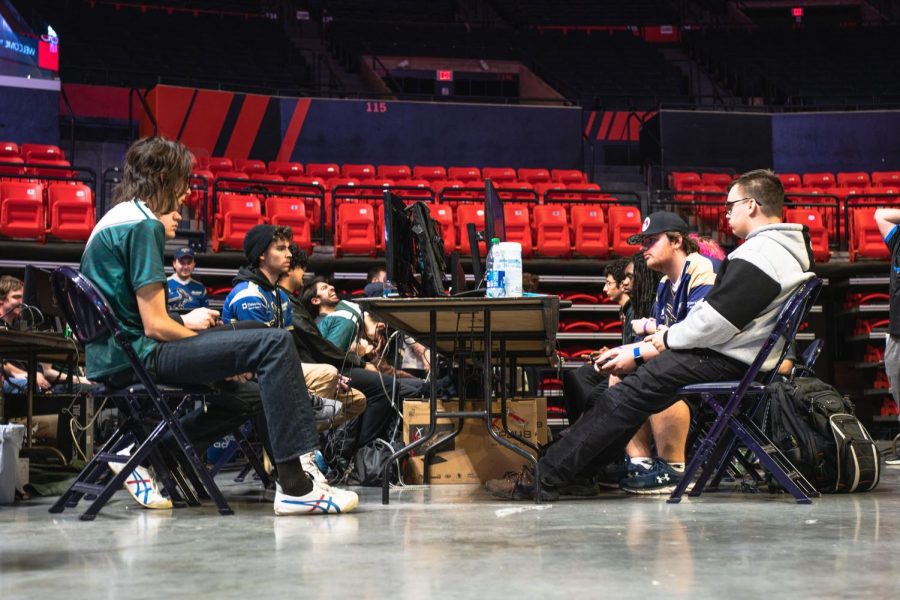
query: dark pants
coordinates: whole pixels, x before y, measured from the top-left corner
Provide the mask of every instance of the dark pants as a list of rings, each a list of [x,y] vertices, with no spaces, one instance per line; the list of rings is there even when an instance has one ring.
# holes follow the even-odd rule
[[[590,362],[578,368],[566,370],[563,376],[563,394],[568,421],[570,425],[574,424],[580,417],[592,407],[598,395],[602,396],[608,387],[609,377],[596,371]]]
[[[621,383],[608,389],[600,399],[554,444],[550,446],[540,463],[543,482],[551,486],[559,486],[575,481],[577,477],[589,475],[598,467],[620,458],[628,442],[650,415],[663,411],[677,400],[676,393],[679,388],[694,383],[722,381],[738,379],[747,371],[747,364],[704,349],[683,351],[667,351],[640,367],[632,376],[624,378]]]
[[[365,394],[367,401],[366,409],[360,417],[360,429],[358,441],[360,447],[380,437],[385,437],[394,410],[391,404],[390,396],[393,392],[394,380],[392,376],[382,374],[362,368],[352,368],[345,372],[351,379],[351,386]],[[397,378],[398,398],[411,397],[420,393],[424,383],[421,379]],[[402,407],[398,405],[398,410],[402,411]]]
[[[300,362],[290,332],[279,329],[256,329],[234,330],[223,328],[173,342],[160,343],[155,351],[146,360],[147,367],[160,382],[175,384],[217,384],[223,393],[209,402],[206,412],[192,413],[185,421],[188,436],[195,445],[202,446],[232,430],[251,417],[264,413],[268,436],[275,462],[285,462],[316,449],[318,445],[313,413]],[[227,377],[247,372],[255,373],[258,384],[253,382],[238,384],[222,381]]]

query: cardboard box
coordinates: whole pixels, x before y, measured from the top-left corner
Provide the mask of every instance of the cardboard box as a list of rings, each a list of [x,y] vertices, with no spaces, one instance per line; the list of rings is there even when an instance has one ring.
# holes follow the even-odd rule
[[[436,441],[428,445],[438,444],[439,450],[435,457],[444,457],[449,464],[436,468],[437,460],[433,460],[431,471],[433,483],[473,483],[466,475],[470,465],[480,482],[502,477],[507,471],[519,471],[528,460],[516,453],[502,446],[489,435],[483,423],[477,419],[466,419],[461,432],[454,440],[441,442],[437,436],[444,436],[455,428],[455,420],[439,419],[437,425]],[[509,400],[507,404],[507,420],[511,431],[523,438],[541,445],[546,444],[548,439],[545,397]],[[425,432],[428,422],[428,402],[415,402],[405,401],[404,406],[404,442],[408,443]],[[411,459],[407,474],[417,482],[421,482],[423,465],[421,455],[418,451],[419,457]],[[499,401],[495,401],[492,406],[494,428],[499,431],[502,427]],[[459,406],[457,402],[439,403],[438,411],[454,411]],[[501,436],[510,439],[502,431]]]
[[[433,455],[430,467],[430,484],[477,484],[481,482],[465,450],[451,450]],[[415,456],[408,459],[405,475],[405,483],[417,485],[424,483],[424,456]]]

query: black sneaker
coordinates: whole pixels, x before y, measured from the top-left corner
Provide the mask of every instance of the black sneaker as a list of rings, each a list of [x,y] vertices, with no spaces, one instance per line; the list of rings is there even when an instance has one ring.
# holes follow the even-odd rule
[[[593,497],[599,494],[599,489],[598,482],[592,479],[584,478],[580,478],[568,484],[557,488],[560,495],[578,497]]]
[[[599,475],[597,484],[602,487],[614,489],[619,489],[624,481],[630,478],[645,474],[651,470],[642,465],[633,463],[627,458],[624,461],[608,465],[604,472]]]
[[[675,470],[666,461],[657,458],[652,468],[643,474],[628,478],[622,481],[621,488],[628,493],[652,495],[659,494],[671,494],[682,479],[683,473]]]
[[[489,480],[485,485],[494,497],[510,500],[534,500],[536,488],[532,467],[525,467],[514,477],[507,476],[500,479]],[[551,502],[559,499],[560,493],[555,489],[549,488],[545,485],[541,485],[541,501]]]

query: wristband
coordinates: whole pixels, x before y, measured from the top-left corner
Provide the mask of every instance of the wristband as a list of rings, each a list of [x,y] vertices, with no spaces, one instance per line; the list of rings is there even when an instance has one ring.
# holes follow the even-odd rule
[[[645,361],[641,355],[640,346],[635,345],[633,349],[633,355],[635,362],[638,367],[642,365]]]
[[[642,333],[645,335],[647,334],[647,326],[648,320],[645,319],[643,323],[642,329]]]

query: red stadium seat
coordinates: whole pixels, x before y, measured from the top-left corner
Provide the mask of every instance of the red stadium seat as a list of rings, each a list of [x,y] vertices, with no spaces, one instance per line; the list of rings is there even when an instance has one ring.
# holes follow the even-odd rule
[[[266,217],[271,224],[291,227],[293,234],[293,242],[309,253],[312,249],[311,228],[310,220],[306,214],[305,205],[301,198],[294,198],[273,196],[266,199],[265,205]]]
[[[48,206],[50,214],[50,232],[54,237],[67,240],[84,241],[88,239],[96,221],[93,194],[90,188],[83,184],[76,184],[59,183],[48,186]]]
[[[0,142],[0,161],[2,161],[2,158],[9,157],[21,157],[19,148],[17,144],[13,142]]]
[[[465,182],[477,182],[482,180],[481,172],[478,167],[450,167],[447,171],[447,178],[453,180],[459,180]]]
[[[697,186],[702,185],[702,180],[699,174],[694,172],[673,172],[670,176],[670,187],[676,191],[689,190]]]
[[[522,249],[522,256],[527,258],[533,255],[533,247],[531,225],[531,219],[529,213],[529,208],[527,204],[511,203],[503,205],[505,232],[506,236],[504,241],[521,243]]]
[[[551,172],[551,177],[552,181],[562,183],[566,185],[574,183],[586,183],[586,178],[584,173],[578,170],[566,169],[553,169]]]
[[[419,179],[427,179],[429,178],[419,176],[410,171],[410,167],[405,165],[379,165],[376,172],[379,178],[398,180],[403,179],[408,179],[412,177]]]
[[[804,187],[809,187],[823,189],[836,186],[834,175],[832,173],[822,172],[820,173],[807,173],[802,176],[802,182]]]
[[[40,183],[28,182],[2,182],[0,186],[0,234],[9,237],[34,239],[40,242],[44,241],[46,237],[46,226],[43,193],[43,187]]]
[[[889,171],[885,172],[873,172],[871,175],[871,182],[873,186],[896,186],[900,185],[900,171]]]
[[[25,175],[25,170],[24,166],[17,166],[25,163],[24,159],[16,156],[5,156],[0,158],[0,176],[5,175]]]
[[[215,225],[216,235],[212,238],[213,249],[218,252],[222,247],[241,249],[245,235],[255,225],[264,223],[260,201],[255,195],[221,194],[218,199],[218,207]]]
[[[837,175],[837,185],[842,188],[857,187],[865,187],[870,185],[870,179],[868,173],[864,172],[839,172]]]
[[[260,160],[239,159],[234,161],[234,170],[243,172],[249,175],[258,174],[263,174],[267,172],[266,163]]]
[[[418,179],[424,179],[430,182],[433,182],[447,179],[447,174],[446,169],[442,166],[415,166],[412,173],[412,177]]]
[[[459,230],[459,243],[458,247],[460,252],[467,256],[470,254],[470,247],[466,225],[473,222],[477,231],[483,231],[485,228],[485,210],[483,205],[473,204],[460,204],[457,208],[456,222]],[[479,255],[483,257],[486,252],[486,246],[484,241],[479,241]]]
[[[430,206],[430,213],[432,218],[439,224],[445,252],[448,254],[456,250],[456,230],[454,225],[453,212],[452,208],[449,206],[438,204]]]
[[[395,189],[394,193],[399,196],[410,201],[414,200],[429,201],[433,198],[433,194],[429,181],[422,179],[404,179],[395,181],[395,188],[414,188],[412,189]]]
[[[829,238],[828,231],[821,216],[818,211],[814,210],[813,209],[786,209],[785,216],[787,222],[805,225],[809,230],[810,239],[814,257],[817,262],[826,262],[830,259],[831,253],[829,247]]]
[[[568,257],[571,252],[569,226],[565,208],[559,205],[540,205],[533,208],[534,221],[536,234],[535,252],[545,256]]]
[[[885,243],[875,222],[874,215],[876,208],[863,207],[852,209],[850,215],[849,259],[852,263],[859,257],[880,259],[885,260],[890,258],[890,251]]]
[[[573,249],[576,254],[604,259],[609,253],[609,235],[601,205],[573,205],[570,209],[570,213],[574,235]]]
[[[711,223],[719,222],[720,217],[724,215],[724,204],[726,197],[724,188],[717,186],[710,186],[704,185],[693,188],[695,193],[691,198],[694,202],[701,203],[695,206],[694,211],[697,217]]]
[[[629,244],[627,240],[630,236],[641,233],[642,221],[640,212],[636,207],[622,206],[611,206],[608,210],[611,252],[620,256],[630,256],[639,250],[641,246]]]
[[[69,161],[62,159],[39,159],[35,158],[26,160],[26,164],[34,165],[26,169],[29,174],[39,178],[64,178],[73,177],[74,172],[60,167],[70,167],[71,165]]]
[[[558,182],[544,182],[534,184],[534,190],[536,193],[540,202],[546,202],[546,193],[549,191],[566,191],[566,185]],[[562,196],[556,196],[556,198],[560,198]]]
[[[340,204],[337,208],[335,235],[335,255],[340,256],[346,254],[352,254],[374,256],[377,252],[377,244],[375,230],[376,221],[374,208],[369,204],[360,202],[356,203],[349,202]]]
[[[732,175],[725,173],[700,173],[701,181],[703,186],[717,186],[723,188],[727,188],[733,179]]]
[[[335,178],[340,176],[340,169],[337,164],[329,163],[307,163],[305,172],[307,176],[320,177],[327,179]]]
[[[268,169],[269,173],[280,175],[284,177],[299,176],[304,175],[304,169],[302,163],[282,161],[270,161],[268,164]]]
[[[225,157],[208,157],[205,168],[217,175],[221,171],[228,172],[236,171],[234,163],[231,158]]]
[[[460,201],[468,197],[464,192],[456,192],[455,190],[466,187],[466,183],[458,180],[446,180],[444,181],[436,181],[432,182],[431,187],[437,201],[447,203],[454,207]]]
[[[892,204],[897,202],[897,195],[900,195],[900,187],[885,185],[880,186],[871,186],[864,188],[863,195],[872,194],[872,196],[865,198],[864,202],[870,204]]]
[[[219,171],[215,173],[215,187],[221,192],[223,190],[243,190],[249,186],[249,176],[245,173],[237,171]],[[225,180],[237,180],[235,181],[223,181]]]
[[[548,183],[552,181],[548,170],[539,168],[535,169],[520,168],[518,171],[518,180],[533,184]]]
[[[510,182],[501,184],[496,187],[500,200],[525,201],[537,201],[538,199],[531,184],[524,182]]]
[[[64,152],[57,146],[53,145],[35,144],[30,144],[26,143],[21,145],[21,156],[25,158],[27,162],[31,162],[31,159],[48,160],[65,160]]]
[[[495,184],[501,184],[515,182],[517,179],[517,175],[515,169],[507,167],[486,167],[482,169],[482,175],[483,179],[490,179]]]
[[[601,188],[598,184],[592,183],[577,183],[566,185],[567,194],[562,197],[568,200],[588,201],[600,200],[606,196],[601,192]]]
[[[354,178],[361,181],[374,178],[376,175],[376,171],[374,165],[368,164],[343,164],[341,171],[341,175],[346,178]]]
[[[305,184],[305,185],[316,186],[320,189],[316,192],[307,188],[287,188],[289,191],[304,194],[303,199],[306,206],[306,215],[310,220],[313,228],[317,228],[321,227],[322,221],[322,204],[326,194],[325,187],[325,181],[319,177],[296,176],[287,178],[286,183]]]
[[[786,190],[802,186],[803,185],[801,177],[799,174],[791,173],[780,173],[776,175],[781,181],[784,188]]]

